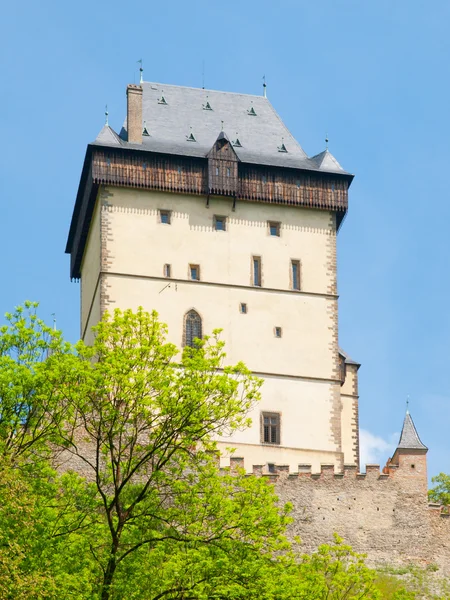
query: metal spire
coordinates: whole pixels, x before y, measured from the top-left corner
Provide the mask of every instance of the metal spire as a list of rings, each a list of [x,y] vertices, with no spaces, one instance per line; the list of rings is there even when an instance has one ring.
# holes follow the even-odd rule
[[[326,145],[326,150],[328,150],[328,145],[329,141],[328,137],[328,133],[326,133],[325,141]]]
[[[264,74],[263,79],[263,94],[264,98],[267,98],[267,88],[266,81],[266,77]]]
[[[144,80],[143,79],[143,63],[142,59],[140,59],[136,62],[140,64],[140,70],[139,68],[140,74],[140,84],[142,84]]]
[[[409,400],[410,396],[408,394],[406,402],[406,414],[409,414]]]
[[[108,109],[107,105],[105,105],[105,126],[109,126],[109,122],[108,117],[109,116]]]

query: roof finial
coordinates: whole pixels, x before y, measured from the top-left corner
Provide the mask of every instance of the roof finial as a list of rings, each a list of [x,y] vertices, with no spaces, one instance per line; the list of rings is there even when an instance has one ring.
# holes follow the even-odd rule
[[[224,122],[225,121],[221,120],[221,131],[224,131]]]
[[[264,98],[267,98],[267,88],[266,81],[266,77],[264,74],[263,79],[263,94]]]
[[[53,313],[51,314],[53,318],[53,330],[56,331],[56,313]]]
[[[144,60],[140,59],[136,62],[140,64],[140,70],[139,68],[140,74],[140,84],[142,84],[144,80],[143,79],[143,61]]]
[[[410,396],[408,395],[407,394],[406,407],[406,414],[409,414],[409,400]]]
[[[326,150],[328,150],[328,145],[329,141],[328,137],[328,133],[326,132],[325,142],[326,144]]]
[[[105,105],[105,126],[109,126],[109,122],[108,117],[109,116],[108,109],[107,105]]]

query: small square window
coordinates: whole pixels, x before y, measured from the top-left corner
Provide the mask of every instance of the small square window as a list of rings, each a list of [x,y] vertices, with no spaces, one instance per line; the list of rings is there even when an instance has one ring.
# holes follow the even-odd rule
[[[274,334],[276,338],[281,338],[282,336],[282,328],[280,327],[275,327],[274,330]]]
[[[247,314],[247,304],[245,303],[240,303],[240,312],[243,314]]]
[[[167,210],[161,210],[159,211],[160,217],[160,223],[165,224],[171,224],[171,211]]]
[[[280,413],[271,413],[261,412],[261,442],[271,444],[280,444]]]
[[[215,215],[214,218],[214,227],[216,231],[226,231],[226,223],[227,219],[223,216],[219,216]]]
[[[169,264],[165,264],[164,267],[164,276],[168,278],[172,277],[171,276],[171,265]]]
[[[199,281],[200,279],[200,269],[199,265],[190,265],[189,267],[190,279],[193,280]]]
[[[275,464],[273,463],[269,463],[267,464],[268,472],[272,474],[275,473],[276,473],[275,466]]]
[[[269,227],[269,232],[271,236],[274,236],[279,237],[280,235],[280,223],[278,222],[270,222],[268,223]]]

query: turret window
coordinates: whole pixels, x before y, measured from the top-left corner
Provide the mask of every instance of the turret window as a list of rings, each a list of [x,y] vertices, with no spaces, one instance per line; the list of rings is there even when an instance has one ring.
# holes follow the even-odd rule
[[[202,340],[202,320],[199,314],[195,310],[191,310],[185,314],[184,325],[183,345],[192,347],[196,347],[196,340]]]

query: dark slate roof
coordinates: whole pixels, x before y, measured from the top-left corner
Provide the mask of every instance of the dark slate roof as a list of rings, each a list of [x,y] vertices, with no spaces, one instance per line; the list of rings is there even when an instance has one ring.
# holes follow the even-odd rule
[[[344,357],[345,361],[346,364],[350,364],[355,365],[359,367],[361,366],[361,364],[355,361],[345,352],[344,352],[340,346],[338,350],[340,355]]]
[[[320,170],[323,170],[329,172],[343,172],[344,170],[332,154],[327,149],[311,158],[310,160],[314,162]]]
[[[421,442],[414,424],[409,411],[406,412],[406,413],[402,430],[398,446],[397,449],[415,449],[428,450],[428,448]]]
[[[117,135],[111,130],[105,133],[105,126],[98,138],[94,141],[94,145],[115,146],[120,143],[122,147],[162,153],[205,158],[222,130],[233,143],[238,139],[241,145],[233,146],[240,161],[247,163],[304,169],[322,172],[340,173],[348,175],[328,150],[310,159],[285,126],[267,98],[260,96],[144,82],[142,86],[143,90],[143,125],[147,130],[149,135],[143,137],[142,145],[127,143],[126,120],[120,134],[120,142],[116,140]],[[196,141],[188,141],[191,134]]]

